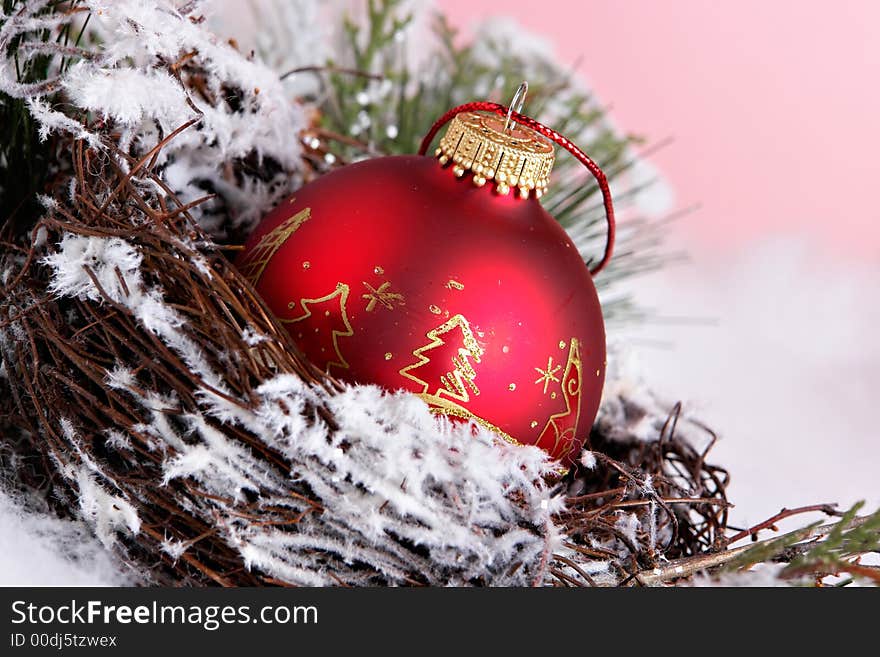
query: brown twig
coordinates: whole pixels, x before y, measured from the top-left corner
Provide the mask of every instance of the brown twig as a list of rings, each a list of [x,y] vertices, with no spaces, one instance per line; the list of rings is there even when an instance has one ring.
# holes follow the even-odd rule
[[[293,75],[304,73],[335,73],[370,79],[380,81],[384,80],[385,76],[381,74],[375,74],[351,68],[331,66],[307,66],[303,67],[298,67],[287,71],[279,77],[283,80]]]
[[[640,585],[651,586],[658,585],[672,580],[690,577],[697,573],[714,569],[726,565],[740,557],[746,552],[762,545],[766,545],[772,542],[787,539],[793,539],[797,541],[805,541],[828,534],[836,526],[834,523],[798,529],[783,535],[751,544],[728,549],[718,552],[697,555],[673,561],[663,566],[644,570],[638,573],[636,577]],[[847,525],[846,529],[854,529],[869,520],[869,516],[855,518]]]
[[[726,539],[726,543],[729,545],[733,544],[742,539],[751,536],[754,541],[759,532],[766,529],[770,529],[776,531],[776,523],[782,520],[796,515],[815,512],[821,512],[831,516],[840,516],[843,514],[836,509],[836,504],[817,504],[791,509],[783,508],[780,512],[762,522],[747,529],[741,531]]]

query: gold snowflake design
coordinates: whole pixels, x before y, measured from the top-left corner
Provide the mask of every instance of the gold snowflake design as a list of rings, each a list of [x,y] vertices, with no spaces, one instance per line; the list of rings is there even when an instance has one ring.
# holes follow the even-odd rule
[[[539,384],[543,383],[543,394],[547,394],[548,385],[552,382],[559,382],[560,380],[555,374],[563,367],[560,365],[553,366],[553,358],[551,355],[548,359],[548,363],[545,369],[537,367],[533,368],[542,376],[535,380],[535,384]]]
[[[389,310],[393,310],[396,304],[402,305],[404,302],[404,298],[402,294],[390,292],[391,282],[387,281],[381,284],[378,289],[364,281],[363,284],[369,292],[362,295],[362,298],[368,301],[366,308],[366,312],[371,312],[375,309],[376,305],[380,304]]]

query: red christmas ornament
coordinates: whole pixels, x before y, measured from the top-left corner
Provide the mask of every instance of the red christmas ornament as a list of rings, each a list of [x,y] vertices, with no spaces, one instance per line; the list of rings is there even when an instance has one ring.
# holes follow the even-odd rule
[[[271,212],[250,237],[238,263],[298,346],[318,366],[344,382],[373,383],[418,394],[437,414],[472,419],[514,443],[538,445],[567,466],[578,456],[598,409],[605,372],[605,336],[601,309],[590,273],[566,232],[539,204],[554,159],[552,140],[570,150],[595,173],[603,189],[613,239],[613,212],[604,177],[588,157],[555,132],[499,104],[475,103],[455,108],[436,124],[423,143],[422,153],[441,125],[453,120],[436,153],[440,160],[422,156],[383,157],[346,166],[311,182]],[[605,256],[594,272],[608,262],[612,242],[609,238]]]

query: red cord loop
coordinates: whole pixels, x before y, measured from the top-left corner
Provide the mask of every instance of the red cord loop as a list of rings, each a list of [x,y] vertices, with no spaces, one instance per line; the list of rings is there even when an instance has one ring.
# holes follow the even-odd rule
[[[419,149],[419,154],[424,155],[439,130],[454,117],[458,114],[469,111],[483,111],[505,116],[510,112],[510,116],[513,121],[537,132],[565,149],[587,168],[596,180],[602,194],[607,224],[607,239],[604,253],[600,262],[589,271],[594,276],[606,267],[612,256],[616,233],[616,225],[613,205],[610,191],[606,176],[598,165],[569,139],[550,128],[527,116],[512,111],[506,106],[491,102],[479,101],[464,104],[449,110],[435,122],[424,138]]]

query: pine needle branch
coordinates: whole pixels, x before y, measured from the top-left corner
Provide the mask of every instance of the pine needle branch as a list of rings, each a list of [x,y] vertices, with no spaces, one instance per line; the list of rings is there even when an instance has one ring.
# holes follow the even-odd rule
[[[17,226],[29,226],[40,209],[38,194],[44,192],[53,167],[52,142],[40,138],[38,129],[25,100],[0,91],[0,228],[15,233]],[[83,22],[74,43],[70,44],[70,38],[79,9],[79,0],[67,2],[49,2],[34,17],[35,28],[29,33],[20,33],[11,38],[0,56],[12,59],[15,65],[16,81],[21,85],[33,85],[43,83],[86,52],[78,48],[88,21]],[[14,19],[26,3],[22,0],[2,0],[1,28]]]
[[[820,580],[826,576],[846,573],[855,578],[865,578],[880,584],[880,573],[874,567],[859,565],[858,558],[870,552],[880,552],[880,510],[868,516],[857,516],[864,503],[860,502],[847,511],[838,522],[823,524],[817,522],[774,538],[713,553],[702,554],[673,561],[663,566],[639,572],[634,582],[648,587],[691,577],[701,572],[742,572],[758,564],[774,562],[789,562],[779,575],[783,580]]]

